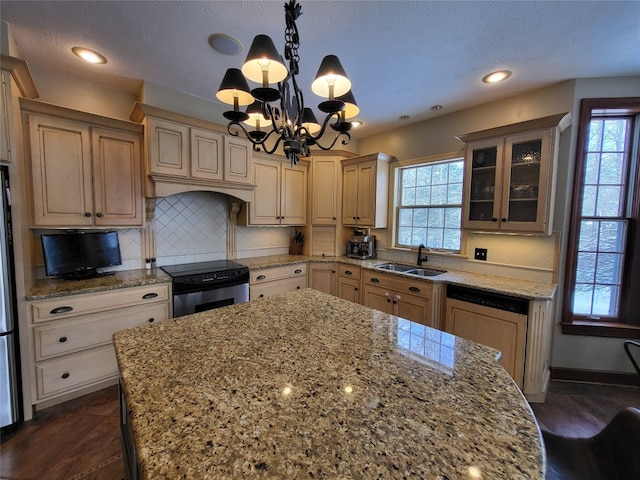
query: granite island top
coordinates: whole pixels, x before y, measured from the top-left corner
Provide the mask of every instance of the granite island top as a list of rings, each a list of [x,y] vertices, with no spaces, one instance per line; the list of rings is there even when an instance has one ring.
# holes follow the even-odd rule
[[[311,478],[542,479],[546,467],[540,432],[528,403],[497,359],[496,350],[310,289],[305,289],[251,302],[233,305],[116,333],[113,339],[142,479]]]
[[[35,283],[28,291],[26,295],[26,300],[40,300],[50,298],[60,297],[68,295],[90,293],[140,286],[171,282],[171,277],[158,268],[148,270],[143,269],[135,270],[117,271],[115,274],[106,276],[81,280],[68,280],[61,278],[53,278],[39,279]]]
[[[480,289],[491,292],[533,300],[549,300],[553,298],[558,284],[532,281],[457,270],[448,270],[444,274],[433,277],[419,278],[423,281],[450,284]],[[254,270],[299,263],[314,262],[335,262],[359,266],[366,269],[373,269],[381,273],[404,276],[415,280],[418,277],[400,272],[390,272],[374,268],[378,265],[389,263],[401,263],[382,259],[362,260],[350,258],[345,256],[327,257],[292,255],[272,255],[274,256],[256,257],[239,259],[236,261]],[[429,265],[424,265],[423,268],[429,268]]]

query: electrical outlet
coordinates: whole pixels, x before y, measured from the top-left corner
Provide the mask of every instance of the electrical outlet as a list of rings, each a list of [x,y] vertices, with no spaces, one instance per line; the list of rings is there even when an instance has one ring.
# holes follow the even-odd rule
[[[474,258],[477,260],[487,261],[487,249],[485,248],[475,248],[475,253]]]

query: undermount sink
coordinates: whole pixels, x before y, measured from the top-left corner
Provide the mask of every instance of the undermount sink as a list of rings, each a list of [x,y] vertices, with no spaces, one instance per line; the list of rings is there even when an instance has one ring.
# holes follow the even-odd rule
[[[376,268],[384,269],[385,270],[401,272],[406,272],[410,270],[413,270],[415,267],[408,265],[397,264],[391,263],[386,264],[378,265]]]
[[[440,275],[446,273],[446,271],[441,270],[429,269],[420,268],[416,269],[413,269],[405,271],[404,273],[414,275],[425,277],[431,277]]]
[[[419,276],[424,277],[431,277],[439,275],[447,272],[443,270],[432,269],[426,268],[416,268],[415,266],[399,264],[391,263],[386,264],[378,265],[376,268],[392,271],[401,272],[407,274]]]

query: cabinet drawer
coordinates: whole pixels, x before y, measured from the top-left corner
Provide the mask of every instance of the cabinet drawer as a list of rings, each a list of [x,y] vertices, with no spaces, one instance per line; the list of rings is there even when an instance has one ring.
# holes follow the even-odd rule
[[[343,265],[338,265],[338,273],[340,277],[351,278],[358,280],[361,278],[361,269],[359,266]]]
[[[306,277],[297,276],[297,277],[278,280],[277,281],[267,282],[263,284],[250,286],[250,294],[251,300],[268,297],[279,294],[294,291],[299,289],[306,288]]]
[[[117,331],[169,319],[168,301],[147,306],[132,307],[108,312],[85,316],[78,319],[65,320],[58,322],[51,322],[34,328],[35,348],[36,360],[46,359],[109,343],[111,343],[113,334]]]
[[[364,279],[365,283],[378,286],[382,288],[389,289],[399,293],[408,293],[414,295],[430,297],[432,293],[432,284],[429,282],[410,279],[404,277],[381,274],[375,272],[367,271],[364,275]]]
[[[31,307],[34,323],[56,319],[62,319],[84,314],[92,313],[159,301],[169,299],[169,284],[155,284],[146,286],[120,289],[110,292],[100,292],[89,294],[73,295],[46,300],[32,302]]]
[[[102,347],[62,358],[41,363],[36,365],[37,391],[37,398],[40,399],[63,393],[88,384],[114,377],[119,373],[114,349],[112,345]]]
[[[250,274],[250,284],[256,284],[297,276],[306,276],[307,270],[307,264],[295,264],[286,266],[252,271]]]

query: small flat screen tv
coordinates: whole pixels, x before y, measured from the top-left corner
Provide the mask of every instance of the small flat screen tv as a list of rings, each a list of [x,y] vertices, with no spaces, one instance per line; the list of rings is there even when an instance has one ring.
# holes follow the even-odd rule
[[[84,279],[111,274],[115,272],[99,272],[98,269],[122,264],[118,235],[116,231],[105,231],[103,232],[78,232],[58,234],[45,234],[41,235],[46,275],[51,276],[61,276],[68,279]]]

